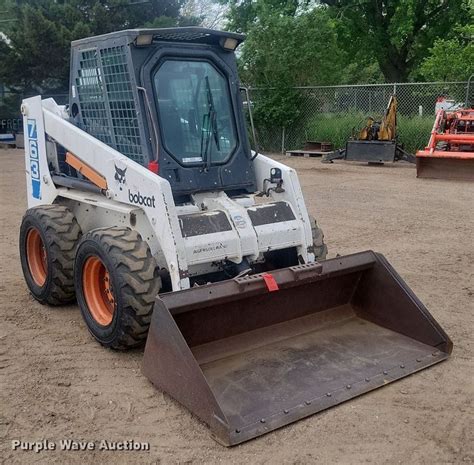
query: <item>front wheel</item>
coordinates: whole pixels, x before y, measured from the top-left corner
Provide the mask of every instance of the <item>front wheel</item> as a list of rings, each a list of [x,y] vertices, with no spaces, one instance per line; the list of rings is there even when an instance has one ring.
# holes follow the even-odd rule
[[[161,287],[161,280],[157,273],[157,265],[147,244],[136,231],[121,227],[112,227],[92,230],[82,238],[77,250],[75,265],[75,285],[77,298],[82,315],[90,332],[102,345],[116,349],[126,349],[140,345],[146,340],[155,298]]]

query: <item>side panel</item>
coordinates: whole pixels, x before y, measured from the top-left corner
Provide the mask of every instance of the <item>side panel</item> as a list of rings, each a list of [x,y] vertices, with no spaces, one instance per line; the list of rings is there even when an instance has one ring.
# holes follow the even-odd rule
[[[186,257],[177,214],[170,186],[168,182],[80,129],[67,121],[60,114],[60,109],[51,98],[41,102],[38,98],[29,105],[28,100],[24,102],[25,114],[36,113],[42,113],[44,121],[44,126],[41,130],[44,145],[44,134],[46,133],[63,146],[106,178],[108,189],[104,192],[108,198],[129,205],[133,205],[143,210],[154,230],[156,236],[162,248],[174,290],[183,289],[189,287]],[[43,197],[42,203],[52,203],[57,193],[55,189],[46,202]],[[52,185],[46,165],[42,169],[48,174],[49,184]],[[38,108],[38,101],[42,107]]]
[[[264,181],[270,177],[270,170],[273,168],[278,168],[282,171],[283,186],[284,192],[278,193],[274,191],[270,191],[270,197],[275,201],[285,201],[292,205],[294,211],[297,217],[303,224],[304,237],[302,239],[302,243],[306,244],[306,247],[298,247],[298,253],[304,258],[306,262],[314,262],[315,258],[312,251],[313,243],[311,226],[303,195],[297,174],[295,170],[264,155],[258,154],[253,163],[254,163],[257,181],[257,189],[264,190]]]
[[[23,117],[25,148],[25,160],[27,191],[27,200],[29,208],[38,205],[51,204],[56,196],[57,192],[51,178],[48,166],[43,115],[40,96],[36,96],[23,101],[22,109]]]
[[[96,228],[118,226],[124,226],[136,230],[148,244],[151,252],[160,267],[166,267],[166,260],[153,228],[149,222],[143,210],[132,205],[127,205],[110,200],[99,194],[89,192],[85,192],[75,189],[58,188],[58,196],[54,202],[66,206],[74,213],[83,233]]]

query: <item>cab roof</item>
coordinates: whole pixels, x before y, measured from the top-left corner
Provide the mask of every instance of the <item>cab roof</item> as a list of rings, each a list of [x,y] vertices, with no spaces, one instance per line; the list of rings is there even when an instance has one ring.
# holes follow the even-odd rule
[[[101,35],[89,37],[73,41],[72,46],[76,46],[117,39],[125,39],[127,43],[137,43],[138,36],[152,36],[152,43],[162,42],[197,43],[212,45],[220,45],[221,41],[229,38],[237,40],[237,45],[244,41],[245,36],[241,34],[198,27],[176,27],[174,28],[133,29],[122,30]]]

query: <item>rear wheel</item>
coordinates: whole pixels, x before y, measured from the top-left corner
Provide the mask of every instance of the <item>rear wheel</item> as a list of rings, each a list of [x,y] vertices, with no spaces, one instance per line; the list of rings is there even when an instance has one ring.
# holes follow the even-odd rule
[[[313,244],[313,248],[316,260],[318,261],[326,259],[328,249],[324,241],[324,234],[321,228],[318,227],[315,217],[309,216],[312,230]]]
[[[20,229],[20,236],[19,243],[21,264],[25,280],[31,293],[40,303],[54,305],[64,304],[73,301],[75,297],[73,275],[75,250],[81,234],[80,228],[73,214],[65,207],[57,205],[48,205],[30,208],[24,215]]]
[[[136,231],[121,227],[100,228],[92,231],[83,237],[77,249],[75,269],[75,284],[78,301],[83,318],[89,330],[96,340],[105,346],[117,349],[124,349],[141,345],[146,339],[153,309],[154,300],[161,287],[161,283],[156,262],[147,244]]]

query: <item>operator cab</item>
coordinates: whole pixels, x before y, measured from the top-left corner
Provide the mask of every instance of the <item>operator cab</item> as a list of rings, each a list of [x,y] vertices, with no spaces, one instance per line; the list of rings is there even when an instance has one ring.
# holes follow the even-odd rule
[[[75,124],[138,163],[151,169],[170,182],[175,199],[185,198],[196,192],[223,190],[232,195],[256,192],[255,177],[240,93],[240,88],[234,51],[245,37],[237,34],[193,27],[185,28],[126,30],[72,42],[70,112]]]

